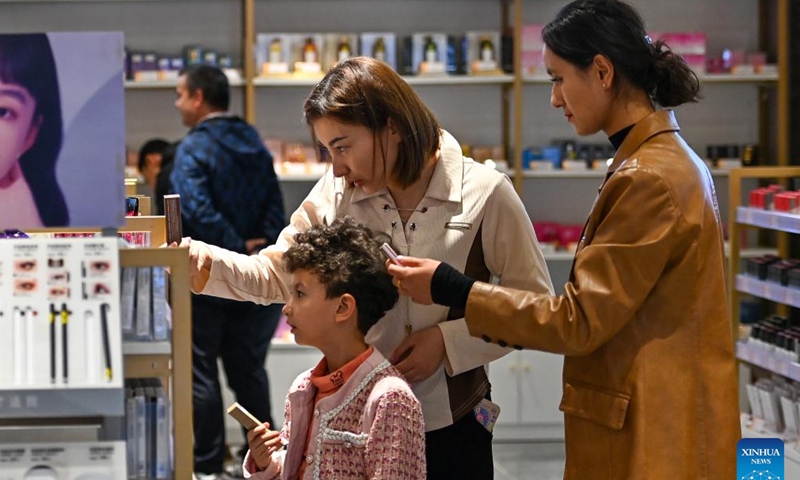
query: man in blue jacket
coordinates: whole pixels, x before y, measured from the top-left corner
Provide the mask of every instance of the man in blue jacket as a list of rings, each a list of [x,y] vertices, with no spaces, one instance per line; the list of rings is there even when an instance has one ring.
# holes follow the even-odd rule
[[[184,124],[192,129],[179,145],[170,177],[173,190],[181,196],[183,235],[238,252],[252,254],[274,242],[285,225],[283,200],[271,157],[255,129],[240,118],[229,113],[229,86],[225,74],[218,68],[205,65],[187,67],[178,80],[176,105]],[[195,473],[200,480],[220,478],[222,474],[225,455],[224,415],[216,360],[221,357],[229,385],[236,395],[236,400],[260,420],[272,423],[268,381],[264,366],[269,344],[281,315],[281,305],[264,306],[193,294],[192,301],[193,335],[193,384]]]

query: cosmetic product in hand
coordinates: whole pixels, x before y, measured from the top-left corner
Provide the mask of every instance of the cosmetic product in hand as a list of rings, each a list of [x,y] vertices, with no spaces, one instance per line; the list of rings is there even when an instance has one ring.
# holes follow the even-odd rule
[[[166,241],[167,245],[172,245],[173,243],[180,244],[182,236],[182,227],[180,201],[180,194],[172,194],[170,195],[164,195],[164,207],[166,226]]]

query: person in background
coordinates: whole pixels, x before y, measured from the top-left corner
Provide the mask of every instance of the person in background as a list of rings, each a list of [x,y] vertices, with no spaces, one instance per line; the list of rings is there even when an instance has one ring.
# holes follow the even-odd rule
[[[282,195],[269,153],[264,147],[256,130],[243,120],[229,113],[229,84],[221,69],[205,65],[192,65],[179,76],[175,105],[185,125],[191,129],[177,149],[170,178],[173,191],[181,196],[182,230],[188,235],[244,255],[252,254],[275,242],[285,223]],[[226,450],[223,414],[217,359],[221,358],[228,382],[238,402],[256,416],[271,423],[271,407],[265,361],[270,341],[280,319],[280,305],[268,306],[195,295],[192,300],[193,333],[194,445],[195,471],[199,479],[218,478],[222,473]]]
[[[144,184],[140,185],[139,194],[153,197],[155,192],[157,179],[162,167],[163,152],[169,146],[169,142],[163,139],[152,139],[144,143],[139,152],[137,168]]]
[[[45,34],[12,34],[0,36],[0,206],[4,207],[0,221],[0,227],[22,228],[68,226],[70,219],[68,208],[56,175],[56,166],[63,139],[61,106],[57,71],[50,43]]]
[[[338,63],[314,88],[304,104],[305,117],[320,158],[331,161],[331,167],[292,216],[290,225],[281,234],[278,243],[253,256],[241,255],[208,243],[185,237],[181,244],[190,248],[192,289],[198,293],[263,303],[288,301],[292,283],[282,266],[283,253],[294,244],[296,234],[318,224],[331,224],[335,218],[347,215],[374,231],[388,234],[401,253],[434,256],[483,279],[495,278],[500,284],[551,294],[551,281],[530,220],[507,176],[463,156],[460,144],[439,123],[409,84],[385,63],[368,57],[353,57]],[[406,377],[421,404],[425,419],[427,476],[432,479],[491,479],[494,474],[491,426],[481,422],[483,408],[490,408],[490,386],[484,365],[510,352],[509,348],[486,344],[469,336],[461,310],[415,305],[403,298],[368,332],[366,339]]]
[[[317,366],[297,377],[286,398],[285,418],[281,432],[270,431],[267,422],[248,432],[249,451],[244,462],[244,475],[259,479],[362,478],[367,479],[424,480],[426,475],[424,447],[425,435],[421,406],[401,374],[373,347],[366,343],[365,335],[398,300],[398,294],[386,269],[379,236],[345,216],[336,220],[330,226],[316,225],[295,236],[295,244],[286,251],[283,258],[291,278],[291,296],[283,309],[297,343],[318,348],[324,356]]]
[[[683,60],[660,41],[649,39],[640,15],[627,3],[616,0],[579,0],[566,5],[543,30],[544,62],[553,82],[551,104],[563,110],[567,120],[581,136],[603,131],[617,150],[584,228],[564,295],[556,296],[477,282],[440,261],[405,258],[389,268],[401,293],[418,302],[466,309],[466,321],[470,334],[489,342],[564,354],[562,410],[565,414],[566,478],[583,480],[627,478],[670,479],[731,479],[736,475],[736,449],[740,434],[736,367],[727,299],[722,228],[712,178],[706,166],[680,136],[674,112],[663,109],[698,100],[699,82]]]
[[[163,199],[164,195],[173,194],[174,192],[170,181],[170,177],[174,164],[174,160],[177,149],[181,141],[177,141],[169,144],[163,151],[162,157],[161,167],[156,179],[153,204],[154,202],[156,215],[164,215],[164,208]]]

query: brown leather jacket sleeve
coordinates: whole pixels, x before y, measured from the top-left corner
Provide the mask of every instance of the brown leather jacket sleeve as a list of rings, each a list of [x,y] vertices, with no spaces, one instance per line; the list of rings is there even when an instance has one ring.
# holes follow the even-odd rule
[[[476,282],[469,294],[466,312],[466,319],[470,334],[501,345],[541,350],[569,355],[585,355],[600,347],[630,321],[654,287],[673,256],[690,241],[686,226],[666,187],[658,176],[644,169],[627,169],[623,167],[611,176],[603,187],[591,213],[573,265],[570,282],[565,285],[565,294],[560,296],[544,295]]]

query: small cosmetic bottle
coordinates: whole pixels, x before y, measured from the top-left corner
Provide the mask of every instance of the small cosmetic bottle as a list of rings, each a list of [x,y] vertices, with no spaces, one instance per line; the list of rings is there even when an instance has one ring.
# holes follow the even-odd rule
[[[386,60],[386,46],[385,41],[383,37],[378,37],[375,41],[373,48],[372,56],[376,59],[385,62]]]
[[[437,62],[438,58],[438,50],[436,45],[431,36],[426,37],[426,42],[424,47],[425,61],[428,63],[433,63]]]
[[[282,48],[281,39],[276,37],[270,42],[269,49],[269,63],[282,63]]]
[[[317,63],[317,48],[314,42],[314,38],[308,37],[305,41],[302,52],[303,54],[303,61],[306,63]]]
[[[492,42],[489,37],[482,37],[480,44],[480,58],[482,62],[491,62],[494,58],[494,47]]]
[[[352,51],[349,38],[345,36],[342,36],[338,45],[337,52],[337,62],[344,61],[352,55]]]

